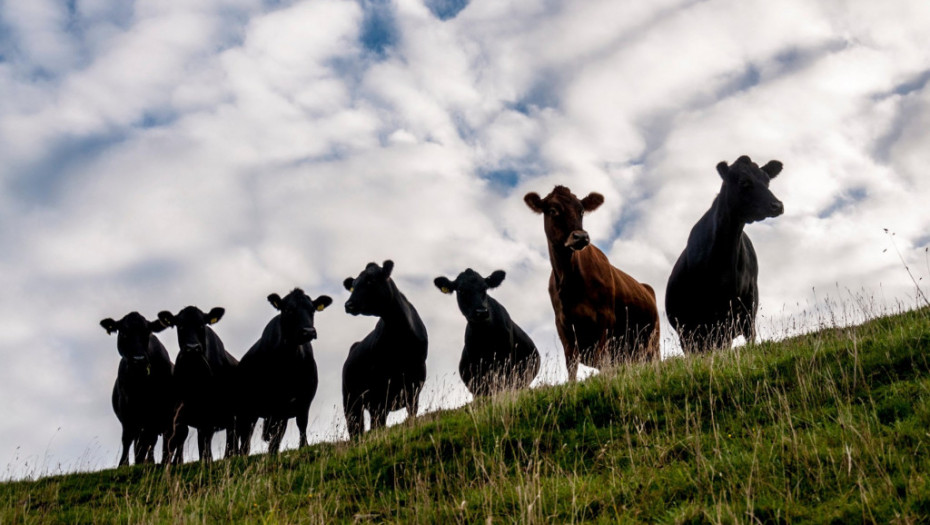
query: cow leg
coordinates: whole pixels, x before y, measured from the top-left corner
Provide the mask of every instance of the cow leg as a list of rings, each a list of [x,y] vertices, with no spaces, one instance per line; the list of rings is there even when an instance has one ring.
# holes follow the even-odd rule
[[[384,404],[380,404],[377,406],[369,407],[370,419],[370,430],[372,430],[385,427],[388,411],[388,407]]]
[[[571,330],[571,326],[566,326],[562,323],[557,322],[556,325],[558,334],[563,346],[564,353],[566,358],[566,367],[568,374],[568,382],[575,382],[577,378],[577,371],[580,360],[579,350],[575,340],[568,338],[567,330]]]
[[[157,434],[148,429],[143,429],[140,433],[140,435],[136,444],[136,464],[154,463],[154,450],[157,439]]]
[[[309,404],[305,410],[299,410],[296,419],[296,423],[299,433],[299,448],[308,447],[307,432],[306,432],[309,416]]]
[[[118,466],[129,465],[129,451],[133,442],[132,431],[128,426],[124,425],[122,431],[121,439],[122,445],[122,451]]]
[[[257,418],[245,416],[238,416],[236,422],[237,428],[237,432],[236,432],[239,443],[238,452],[240,455],[247,456],[250,454],[250,449],[252,436],[257,420]]]
[[[212,427],[202,429],[198,429],[198,446],[199,456],[201,461],[210,462],[213,460],[212,453],[212,441],[214,430]]]
[[[268,451],[272,454],[277,454],[279,450],[286,429],[287,419],[280,418],[282,419],[266,419],[265,422],[269,439]]]
[[[348,431],[350,439],[360,436],[364,431],[364,406],[361,400],[351,396],[344,396],[344,412]]]
[[[176,465],[183,464],[184,460],[184,455],[183,451],[185,442],[189,432],[187,425],[176,422],[170,437],[169,438],[169,448],[171,456],[171,463]]]
[[[225,459],[237,454],[238,446],[238,441],[236,427],[234,423],[230,423],[225,429],[226,438],[226,442],[224,454]]]
[[[168,465],[170,460],[170,455],[169,438],[170,440],[169,432],[164,432],[161,434],[162,440],[162,458],[160,464],[164,466]]]

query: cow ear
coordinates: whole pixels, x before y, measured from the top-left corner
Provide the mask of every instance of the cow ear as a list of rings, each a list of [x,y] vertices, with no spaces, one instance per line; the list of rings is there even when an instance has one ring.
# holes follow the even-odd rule
[[[524,196],[524,200],[528,207],[535,212],[540,214],[544,213],[545,209],[542,199],[539,194],[534,192],[530,192]]]
[[[111,318],[107,318],[100,321],[100,325],[105,329],[108,334],[111,334],[118,331],[117,322]]]
[[[444,276],[434,278],[434,282],[435,286],[444,294],[452,294],[455,288],[454,283]]]
[[[394,262],[391,260],[385,260],[382,265],[382,272],[385,279],[390,278],[392,271],[394,267]]]
[[[594,192],[592,192],[581,201],[584,211],[589,212],[593,211],[603,204],[604,200],[604,195]]]
[[[347,277],[343,282],[344,288],[348,291],[352,292],[354,287],[354,278],[350,277]]]
[[[327,307],[332,304],[333,301],[332,298],[326,295],[322,295],[312,302],[314,306],[317,311],[323,311]]]
[[[267,298],[270,304],[276,309],[280,311],[282,308],[282,300],[280,296],[275,293],[271,293]]]
[[[174,315],[169,311],[160,311],[157,316],[160,321],[168,327],[175,326]]]
[[[214,307],[208,314],[207,319],[207,323],[211,325],[216,324],[222,318],[225,313],[225,309],[221,307]]]
[[[728,181],[729,179],[729,167],[726,161],[722,161],[717,164],[716,168],[718,173],[723,180]]]
[[[772,160],[762,167],[762,171],[766,173],[769,177],[769,179],[773,179],[782,171],[783,167],[782,163],[776,160]]]
[[[490,276],[485,279],[485,282],[489,288],[495,288],[499,286],[504,280],[506,275],[503,270],[498,270],[493,272]]]
[[[156,333],[160,332],[164,330],[169,326],[160,319],[155,320],[148,323],[148,327],[151,332]]]

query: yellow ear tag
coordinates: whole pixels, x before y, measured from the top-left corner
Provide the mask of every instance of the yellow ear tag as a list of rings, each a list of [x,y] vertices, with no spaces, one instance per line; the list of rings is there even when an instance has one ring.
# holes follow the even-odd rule
[[[446,294],[450,294],[451,292],[451,290],[450,289],[446,287],[442,287],[441,290],[442,293]]]
[[[326,307],[327,306],[320,304],[322,305],[318,305],[316,309],[318,310],[316,311],[323,311]]]
[[[217,323],[219,319],[217,318],[211,318],[209,324],[215,324]]]

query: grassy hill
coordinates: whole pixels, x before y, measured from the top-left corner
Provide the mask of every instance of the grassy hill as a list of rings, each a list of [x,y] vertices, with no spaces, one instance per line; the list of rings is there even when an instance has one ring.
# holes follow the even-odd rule
[[[322,523],[339,522],[481,523],[602,521],[607,522],[726,523],[742,522],[909,523],[930,521],[930,312],[925,309],[874,320],[858,327],[830,329],[782,341],[695,358],[673,358],[660,363],[621,367],[577,384],[543,388],[475,403],[462,409],[437,413],[367,436],[357,443],[323,444],[281,454],[220,461],[208,467],[193,463],[176,468],[132,467],[0,485],[0,523],[79,522],[171,523],[182,522]]]

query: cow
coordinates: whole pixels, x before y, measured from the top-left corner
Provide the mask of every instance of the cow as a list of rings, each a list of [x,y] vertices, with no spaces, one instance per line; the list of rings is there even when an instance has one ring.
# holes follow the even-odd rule
[[[299,434],[299,447],[306,447],[308,443],[306,432],[310,407],[318,386],[318,373],[311,342],[317,338],[313,315],[332,304],[332,299],[324,294],[312,300],[301,288],[296,288],[283,298],[274,292],[267,297],[269,303],[280,312],[267,323],[260,338],[240,360],[237,381],[240,396],[237,415],[237,430],[240,442],[239,450],[242,455],[249,455],[252,434],[258,418],[263,418],[262,439],[268,441],[268,452],[275,455],[279,450],[289,419],[295,418]]]
[[[348,314],[380,317],[375,327],[363,340],[352,345],[344,365],[342,387],[344,411],[350,438],[360,436],[364,431],[364,411],[368,410],[371,420],[371,430],[383,427],[390,411],[406,408],[408,417],[415,417],[418,407],[418,398],[426,376],[426,363],[428,343],[427,331],[415,308],[398,289],[391,277],[394,262],[386,259],[380,267],[375,263],[369,263],[357,277],[345,278],[343,285],[351,293],[344,307]]]
[[[238,360],[226,351],[222,341],[210,326],[215,324],[223,317],[225,310],[219,306],[206,313],[194,306],[187,306],[174,315],[169,311],[161,311],[157,316],[164,325],[176,328],[179,352],[175,361],[174,376],[175,391],[181,404],[175,417],[173,441],[170,446],[174,463],[183,463],[183,445],[188,433],[188,426],[197,428],[199,459],[206,462],[212,461],[212,440],[215,431],[221,429],[226,431],[225,457],[229,457],[236,452],[234,405],[234,375]]]
[[[710,208],[692,228],[686,246],[674,266],[667,284],[665,302],[668,319],[679,336],[683,351],[687,354],[730,346],[735,338],[742,334],[749,343],[755,341],[755,319],[758,308],[758,261],[752,243],[743,230],[746,224],[779,216],[784,212],[784,205],[769,189],[769,182],[782,171],[782,163],[774,159],[760,168],[747,156],[740,156],[732,166],[720,161],[716,170],[723,181],[720,191]]]
[[[442,276],[435,278],[434,285],[447,295],[455,293],[459,309],[467,321],[464,339],[464,346],[459,364],[459,373],[467,388],[475,397],[489,395],[497,391],[526,388],[539,372],[540,356],[533,341],[511,318],[507,310],[496,300],[488,295],[488,290],[498,287],[503,281],[506,275],[503,270],[494,271],[486,278],[469,268],[459,274],[454,281]]]
[[[613,362],[659,359],[659,319],[654,289],[611,265],[606,255],[590,242],[590,237],[582,225],[584,213],[596,210],[605,200],[601,194],[593,192],[579,200],[567,187],[557,186],[543,199],[535,191],[525,195],[524,200],[531,210],[544,216],[544,227],[552,269],[549,281],[549,293],[556,320],[556,327],[564,349],[569,380],[575,381],[579,362],[597,368]]]
[[[154,334],[167,328],[159,321],[149,321],[136,311],[126,314],[119,322],[107,317],[99,322],[108,334],[117,333],[117,350],[121,356],[117,376],[112,393],[112,404],[114,411],[122,426],[122,450],[119,466],[129,465],[129,448],[133,447],[135,464],[154,463],[154,449],[159,435],[163,440],[162,463],[166,463],[169,457],[168,440],[176,401],[172,389],[172,379],[173,365],[166,349]]]

